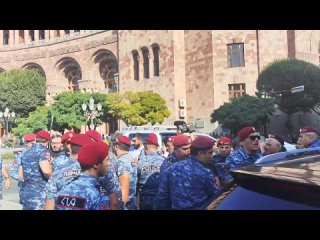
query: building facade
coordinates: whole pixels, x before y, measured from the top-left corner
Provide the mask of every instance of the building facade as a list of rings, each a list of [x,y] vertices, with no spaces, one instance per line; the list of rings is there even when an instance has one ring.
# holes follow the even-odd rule
[[[209,132],[217,128],[217,124],[210,123],[212,112],[224,103],[244,94],[254,95],[256,91],[256,82],[259,74],[263,68],[276,59],[295,58],[305,60],[318,65],[320,60],[319,49],[320,31],[316,30],[118,30],[0,30],[0,72],[14,68],[36,68],[45,76],[47,83],[47,103],[52,104],[52,97],[63,91],[101,92],[102,93],[152,90],[158,93],[166,100],[171,116],[165,120],[164,125],[172,125],[175,120],[182,120],[203,127],[202,131]],[[119,127],[125,126],[121,123]]]

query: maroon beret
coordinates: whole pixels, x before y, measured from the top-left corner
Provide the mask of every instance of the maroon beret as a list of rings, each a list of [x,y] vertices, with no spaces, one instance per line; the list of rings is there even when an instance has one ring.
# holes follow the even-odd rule
[[[36,133],[36,137],[44,139],[48,141],[50,141],[51,138],[49,133],[48,132],[44,130],[41,130]]]
[[[35,141],[36,139],[36,134],[32,133],[28,133],[30,134],[26,134],[24,137],[25,142]]]
[[[130,139],[126,136],[121,135],[122,136],[118,136],[116,139],[117,144],[118,143],[122,143],[129,146],[131,145],[131,143]]]
[[[212,148],[215,142],[214,141],[212,138],[205,136],[197,136],[197,137],[191,144],[191,148],[202,149],[207,149]]]
[[[61,141],[63,145],[66,141],[68,141],[76,134],[72,131],[69,131],[67,132],[63,135]]]
[[[173,144],[175,147],[179,147],[185,145],[191,144],[191,140],[189,136],[182,134],[178,135],[173,138]]]
[[[95,165],[100,163],[108,156],[109,146],[106,144],[102,142],[93,142],[90,140],[91,142],[81,147],[78,153],[78,162],[83,165]]]
[[[158,146],[159,146],[158,142],[157,135],[153,133],[149,133],[146,138],[146,139],[145,143],[148,144],[152,144]]]
[[[282,137],[278,135],[274,134],[269,134],[268,136],[269,138],[273,138],[277,140],[278,142],[279,140],[279,143],[283,146],[284,145],[284,141]]]
[[[230,138],[226,137],[223,137],[219,138],[217,142],[217,146],[222,145],[231,145],[232,144],[232,140]]]
[[[98,142],[102,142],[102,137],[100,133],[95,130],[88,130],[85,134],[89,136],[90,138],[94,139],[94,141]]]
[[[243,128],[239,131],[238,136],[239,142],[243,141],[244,140],[251,134],[256,132],[255,128],[252,126],[248,126]]]
[[[88,143],[92,143],[92,141],[89,136],[88,136],[84,134],[75,134],[70,140],[70,144],[82,146],[88,144]]]
[[[312,127],[303,127],[305,128],[301,128],[299,132],[301,133],[314,132],[318,134],[319,135],[320,135],[316,128]]]

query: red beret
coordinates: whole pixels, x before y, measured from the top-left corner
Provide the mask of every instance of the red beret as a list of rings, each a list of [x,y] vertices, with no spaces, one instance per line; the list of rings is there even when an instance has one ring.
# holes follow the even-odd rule
[[[319,135],[320,135],[316,128],[312,127],[303,127],[305,128],[301,128],[299,132],[301,133],[314,132],[318,134]]]
[[[217,146],[222,145],[231,145],[232,144],[232,140],[230,138],[226,137],[223,137],[219,138],[217,142]]]
[[[282,137],[278,135],[274,134],[269,134],[268,136],[269,138],[273,138],[280,142],[281,145],[284,145],[284,141]]]
[[[255,128],[252,126],[248,126],[243,128],[239,131],[238,135],[239,141],[240,142],[244,140],[251,134],[256,132]]]
[[[92,143],[92,141],[89,136],[88,136],[84,134],[75,134],[70,140],[70,144],[82,146],[88,144],[88,143]]]
[[[81,147],[78,153],[78,161],[80,164],[87,165],[95,165],[100,163],[108,156],[109,146],[106,144],[102,142],[93,142],[90,140],[91,142]]]
[[[125,136],[121,135],[123,136],[119,136],[116,138],[116,142],[118,143],[122,143],[129,146],[131,145],[131,143],[130,139],[126,136]]]
[[[73,131],[69,131],[67,132],[63,135],[61,141],[63,145],[66,141],[67,141],[71,139],[75,134]]]
[[[41,130],[36,133],[36,137],[46,139],[44,140],[50,141],[51,139],[50,135],[47,131],[43,130]]]
[[[24,137],[24,139],[26,142],[35,141],[36,139],[36,134],[32,133],[28,133],[30,134],[26,134]]]
[[[89,137],[93,139],[97,142],[102,142],[102,137],[100,133],[95,130],[88,130],[85,134],[89,136]]]
[[[153,133],[149,133],[146,138],[146,139],[145,143],[148,144],[152,144],[158,146],[159,146],[158,142],[157,135]]]
[[[212,138],[205,136],[197,136],[197,137],[191,144],[191,148],[202,149],[207,149],[212,148],[215,142],[214,141]]]
[[[173,144],[175,147],[179,147],[185,145],[191,144],[191,140],[189,136],[181,134],[179,135],[174,137],[173,140]]]

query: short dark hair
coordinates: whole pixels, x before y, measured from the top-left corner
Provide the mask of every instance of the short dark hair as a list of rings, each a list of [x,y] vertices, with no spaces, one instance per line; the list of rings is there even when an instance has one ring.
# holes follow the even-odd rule
[[[125,144],[116,142],[114,145],[118,145],[120,149],[125,151],[129,151],[130,148],[131,147]]]
[[[143,135],[140,133],[136,133],[135,136],[136,138],[142,140],[143,139]]]

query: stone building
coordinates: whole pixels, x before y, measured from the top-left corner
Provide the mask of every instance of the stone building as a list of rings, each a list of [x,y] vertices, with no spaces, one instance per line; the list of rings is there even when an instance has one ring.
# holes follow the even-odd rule
[[[256,81],[259,74],[266,65],[277,59],[294,58],[305,60],[318,65],[320,60],[319,48],[320,31],[316,30],[118,30],[0,30],[0,71],[16,68],[37,68],[45,76],[47,83],[47,103],[52,104],[52,97],[63,91],[69,91],[80,90],[84,92],[144,91],[151,90],[160,94],[167,102],[171,115],[163,124],[170,125],[176,120],[183,120],[203,126],[202,132],[210,132],[218,126],[209,122],[211,113],[225,102],[229,102],[233,98],[245,94],[254,95],[256,91]],[[119,126],[114,125],[112,130]]]

